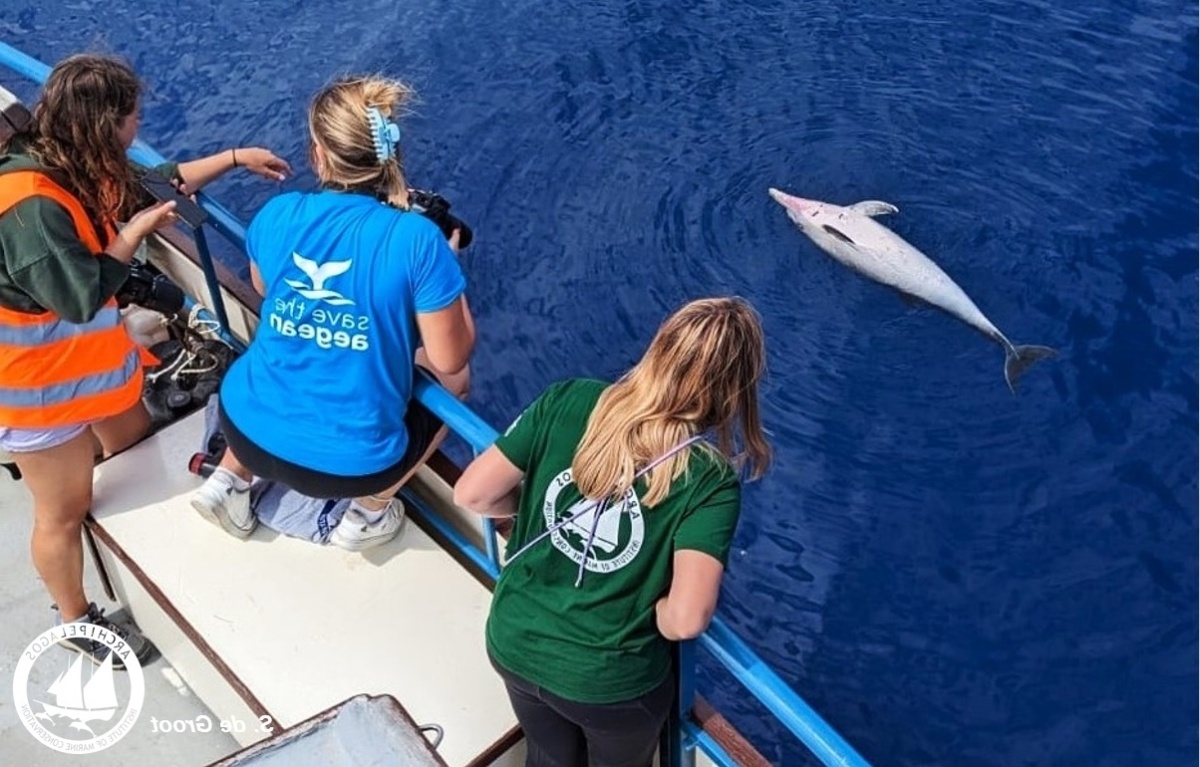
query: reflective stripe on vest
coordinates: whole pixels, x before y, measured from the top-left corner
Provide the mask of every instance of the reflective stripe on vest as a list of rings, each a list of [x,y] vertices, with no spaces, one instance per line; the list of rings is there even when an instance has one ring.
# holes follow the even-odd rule
[[[137,349],[120,320],[115,299],[110,299],[88,323],[76,324],[67,322],[51,312],[27,313],[0,307],[0,425],[18,428],[42,428],[92,422],[125,411],[140,399],[142,378]],[[43,196],[61,205],[71,216],[81,242],[98,256],[104,247],[80,202],[48,177],[37,171],[19,171],[0,175],[0,216],[27,198]],[[106,240],[111,241],[114,232],[106,227]]]
[[[70,381],[33,388],[14,388],[0,385],[0,408],[40,408],[53,405],[61,405],[79,397],[99,394],[123,385],[141,364],[140,355],[136,349],[131,349],[121,367],[110,371],[94,374]]]
[[[119,312],[116,307],[104,305],[91,320],[83,324],[75,324],[59,320],[30,324],[20,328],[0,324],[0,345],[23,346],[38,346],[76,337],[94,331],[112,327],[119,318]]]

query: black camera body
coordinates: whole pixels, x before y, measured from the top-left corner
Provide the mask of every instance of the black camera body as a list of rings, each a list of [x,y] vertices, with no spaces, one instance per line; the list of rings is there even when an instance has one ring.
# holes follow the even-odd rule
[[[456,228],[460,231],[459,248],[464,249],[470,245],[473,239],[473,232],[467,224],[449,212],[451,205],[449,201],[437,193],[416,189],[408,189],[408,195],[411,209],[425,216],[435,223],[448,239]]]
[[[123,308],[131,304],[172,316],[182,310],[185,302],[184,292],[164,275],[148,266],[135,261],[130,264],[131,269],[128,279],[115,294],[119,306]]]

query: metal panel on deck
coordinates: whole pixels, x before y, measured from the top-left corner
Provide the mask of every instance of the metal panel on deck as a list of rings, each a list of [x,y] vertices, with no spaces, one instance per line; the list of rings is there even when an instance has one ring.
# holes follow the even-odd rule
[[[209,767],[368,767],[372,765],[404,765],[408,767],[446,767],[446,763],[435,752],[423,735],[420,728],[397,701],[389,696],[357,696],[250,748],[214,763]]]

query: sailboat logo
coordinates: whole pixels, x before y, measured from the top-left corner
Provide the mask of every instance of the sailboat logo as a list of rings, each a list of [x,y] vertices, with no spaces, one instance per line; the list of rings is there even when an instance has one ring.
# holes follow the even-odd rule
[[[83,731],[95,738],[95,733],[88,725],[89,721],[105,722],[110,720],[116,711],[117,702],[113,678],[112,657],[110,652],[99,668],[86,683],[82,683],[82,655],[76,656],[67,670],[60,674],[46,692],[55,699],[54,705],[37,700],[44,711],[34,715],[52,726],[56,716],[70,721],[70,728]]]
[[[631,488],[624,497],[603,505],[587,499],[578,500],[563,509],[559,509],[559,496],[565,488],[572,487],[575,493],[572,471],[568,468],[552,479],[546,489],[542,512],[548,529],[562,524],[549,535],[553,546],[577,564],[582,564],[590,572],[610,573],[623,568],[635,559],[643,547],[645,539],[645,520],[636,494]]]
[[[583,499],[570,506],[562,516],[570,520],[563,526],[586,541],[590,536],[594,546],[611,555],[617,548],[620,542],[620,534],[621,520],[624,509],[620,502],[606,505],[598,520],[594,518],[598,506],[595,501]]]
[[[144,676],[139,663],[132,653],[122,654],[124,672],[114,673],[113,656],[127,650],[123,640],[114,633],[90,624],[67,624],[46,631],[28,646],[18,662],[13,684],[13,697],[16,709],[27,730],[48,747],[67,753],[86,753],[98,751],[116,742],[131,730],[141,710],[144,699]],[[78,635],[107,646],[111,650],[98,666],[82,655],[68,655],[57,644],[70,635]]]

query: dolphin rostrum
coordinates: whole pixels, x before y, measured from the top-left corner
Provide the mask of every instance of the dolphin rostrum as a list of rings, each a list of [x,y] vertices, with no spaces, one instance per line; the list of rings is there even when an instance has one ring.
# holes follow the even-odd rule
[[[982,332],[1002,346],[1006,355],[1004,372],[1009,388],[1015,394],[1018,377],[1037,360],[1056,355],[1055,349],[1032,345],[1014,345],[991,322],[957,284],[926,256],[893,232],[872,219],[876,216],[899,212],[896,207],[886,202],[865,201],[846,207],[795,197],[771,187],[768,194],[784,207],[789,217],[815,244],[845,265],[874,280],[940,308]]]

